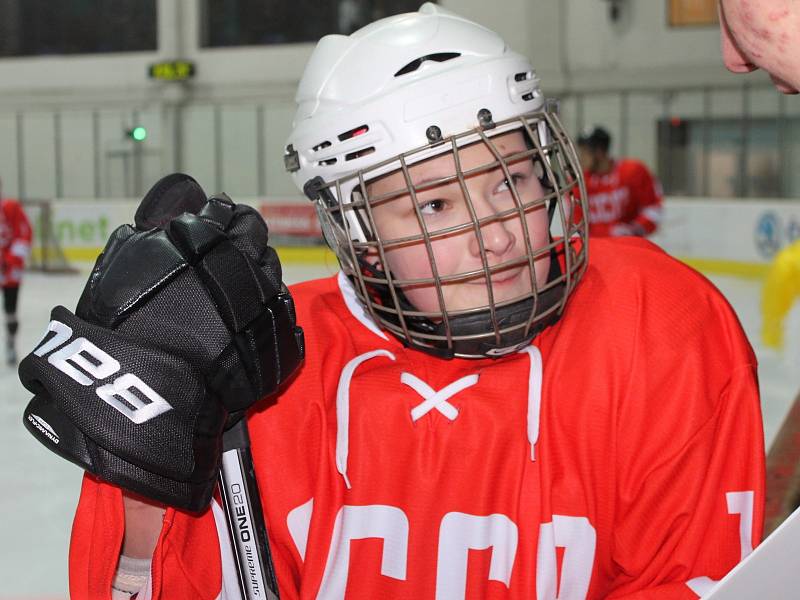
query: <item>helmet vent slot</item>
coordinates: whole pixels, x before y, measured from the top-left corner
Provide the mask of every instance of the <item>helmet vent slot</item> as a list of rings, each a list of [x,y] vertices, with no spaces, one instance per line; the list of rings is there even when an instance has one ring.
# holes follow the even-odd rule
[[[353,160],[371,154],[375,151],[375,147],[371,146],[346,154],[345,161]]]
[[[338,135],[338,141],[345,141],[366,133],[369,131],[369,125],[364,124],[345,132]]]
[[[323,141],[314,146],[313,145],[312,151],[317,152],[321,150],[329,147],[332,145],[330,141]]]
[[[461,56],[461,54],[457,52],[443,52],[441,53],[436,53],[420,57],[410,62],[396,72],[393,76],[397,77],[416,71],[421,67],[423,63],[427,61],[444,62]]]
[[[337,163],[337,158],[333,157],[335,158],[331,158],[319,161],[316,163],[320,166],[329,166]]]
[[[529,72],[524,72],[516,73],[514,77],[515,81],[517,82],[521,82],[531,78],[532,74],[532,72],[528,71]]]

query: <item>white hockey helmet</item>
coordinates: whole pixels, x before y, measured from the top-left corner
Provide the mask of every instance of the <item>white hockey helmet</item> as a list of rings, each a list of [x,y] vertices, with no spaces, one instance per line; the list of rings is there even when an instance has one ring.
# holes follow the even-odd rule
[[[305,69],[296,94],[297,110],[284,155],[285,165],[297,185],[316,205],[325,238],[353,283],[357,296],[378,323],[408,344],[440,356],[480,357],[503,355],[527,344],[538,332],[559,318],[567,298],[584,272],[587,258],[586,221],[574,222],[572,207],[586,197],[575,151],[558,118],[541,93],[539,81],[528,59],[512,51],[497,33],[428,2],[417,12],[381,19],[349,35],[327,35],[319,41]],[[442,287],[430,241],[444,232],[429,231],[421,218],[418,242],[427,246],[433,277],[428,280],[399,281],[386,268],[376,269],[363,258],[371,252],[381,255],[398,240],[381,239],[373,222],[368,182],[402,169],[412,198],[417,190],[408,176],[408,166],[479,142],[487,145],[497,159],[484,168],[509,170],[491,140],[498,135],[515,130],[524,132],[528,149],[524,159],[538,163],[538,177],[549,193],[533,202],[523,203],[510,182],[520,220],[528,211],[547,206],[552,232],[545,244],[526,241],[527,255],[520,260],[531,269],[531,291],[511,302],[494,303],[491,288],[493,269],[482,250],[483,266],[480,273],[489,288],[487,305],[463,311],[448,310],[440,290],[438,311],[420,312],[404,298],[404,287],[427,284]],[[552,257],[547,285],[537,286],[532,270],[543,253]],[[463,226],[480,238],[485,221],[473,217]],[[450,181],[464,177],[458,166]],[[465,202],[472,202],[464,185]],[[494,219],[508,219],[508,213]]]

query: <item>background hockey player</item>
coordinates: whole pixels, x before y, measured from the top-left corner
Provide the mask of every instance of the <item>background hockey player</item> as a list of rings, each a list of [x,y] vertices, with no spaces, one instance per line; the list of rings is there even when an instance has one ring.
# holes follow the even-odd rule
[[[0,287],[2,287],[5,330],[6,362],[10,365],[17,365],[16,336],[19,326],[17,310],[19,291],[26,259],[29,255],[32,236],[31,228],[25,212],[19,202],[13,199],[2,197],[2,182],[0,179]]]
[[[339,276],[298,285],[291,290],[307,343],[305,364],[277,395],[255,405],[247,416],[274,562],[283,598],[696,598],[750,551],[762,534],[763,444],[754,356],[729,306],[708,281],[643,240],[597,240],[587,256],[587,223],[573,217],[582,182],[577,156],[557,117],[548,112],[532,65],[491,31],[427,3],[418,12],[378,21],[349,36],[328,36],[319,41],[297,90],[298,107],[284,162],[296,182],[315,202],[326,238],[343,267]],[[207,340],[222,315],[256,314],[257,294],[240,294],[219,283],[231,268],[206,276],[205,266],[226,264],[227,240],[206,228],[228,214],[214,200],[198,217],[184,216],[151,233],[117,232],[110,242],[74,315],[62,307],[54,310],[53,332],[21,365],[22,380],[36,395],[26,416],[44,418],[62,438],[57,447],[38,429],[30,428],[42,441],[87,469],[72,535],[70,567],[72,597],[107,598],[113,582],[135,581],[140,566],[146,598],[229,598],[233,575],[227,534],[207,476],[218,457],[217,437],[233,410],[229,387],[242,384],[238,359]],[[104,348],[121,367],[148,381],[152,408],[133,425],[117,415],[115,395],[130,390],[120,383],[94,390],[69,382],[75,352],[59,350],[68,326]],[[122,259],[154,237],[161,257],[201,254],[181,275],[162,285],[174,262],[137,271]],[[239,249],[258,231],[219,225]],[[246,271],[237,286],[249,290]],[[207,293],[226,300],[209,305]]]
[[[585,178],[589,212],[589,231],[591,236],[645,236],[653,233],[658,228],[662,215],[662,192],[660,183],[641,161],[631,158],[615,158],[610,154],[611,136],[603,127],[596,127],[578,137],[578,151]]]

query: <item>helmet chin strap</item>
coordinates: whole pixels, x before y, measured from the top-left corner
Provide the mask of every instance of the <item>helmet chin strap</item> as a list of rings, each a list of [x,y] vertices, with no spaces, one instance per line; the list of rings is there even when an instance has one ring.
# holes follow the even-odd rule
[[[394,333],[405,345],[447,360],[456,356],[476,356],[499,357],[525,346],[545,328],[557,322],[560,317],[559,311],[552,310],[563,298],[563,283],[550,288],[538,295],[537,314],[547,313],[546,317],[538,319],[527,332],[523,326],[497,336],[494,330],[487,332],[487,322],[491,322],[491,311],[488,309],[467,315],[449,317],[448,322],[452,341],[449,348],[445,340],[428,340],[406,339]],[[506,306],[495,308],[498,329],[526,323],[534,309],[534,298],[530,297]],[[403,315],[408,331],[447,338],[447,328],[443,321],[437,322],[425,317]],[[563,274],[554,248],[551,252],[548,282],[558,279]],[[393,302],[387,285],[371,285],[378,294],[385,306],[391,306]],[[361,259],[360,266],[369,275],[375,278],[387,278],[384,271]],[[399,288],[395,292],[400,310],[406,312],[416,310]],[[384,317],[399,327],[400,319],[393,315]],[[467,337],[471,339],[458,339]]]

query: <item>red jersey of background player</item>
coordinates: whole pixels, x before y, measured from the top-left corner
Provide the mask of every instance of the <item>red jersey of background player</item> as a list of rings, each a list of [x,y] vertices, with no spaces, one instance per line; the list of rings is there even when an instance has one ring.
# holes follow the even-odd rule
[[[253,455],[282,599],[384,598],[491,599],[567,598],[686,599],[702,595],[761,539],[763,512],[763,440],[754,356],[729,305],[706,280],[644,240],[596,240],[592,260],[562,319],[517,353],[499,359],[441,360],[408,348],[372,323],[345,276],[294,285],[292,292],[307,341],[306,364],[274,405],[249,415]],[[144,596],[171,600],[228,598],[236,577],[224,515],[216,504],[199,515],[167,509]],[[108,598],[124,530],[121,490],[86,475],[73,530],[70,558],[71,598]]]
[[[589,231],[592,236],[641,235],[653,233],[660,222],[662,211],[662,193],[660,184],[639,160],[624,158],[613,160],[612,170],[604,175],[585,171],[585,177],[589,209]]]
[[[32,235],[30,224],[19,202],[12,199],[0,199],[0,263],[2,267],[0,274],[0,286],[5,287],[19,286],[21,276],[25,261],[30,251]]]
[[[591,236],[643,236],[653,233],[660,223],[662,211],[662,192],[660,184],[643,163],[631,158],[615,159],[610,156],[611,134],[601,126],[579,136],[577,142],[580,159],[584,172],[589,212],[589,232]],[[576,217],[581,218],[581,209],[578,205]]]

